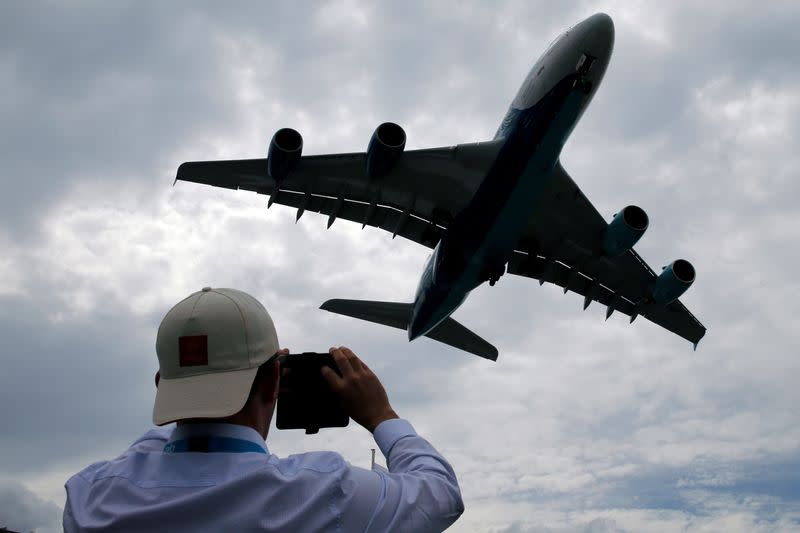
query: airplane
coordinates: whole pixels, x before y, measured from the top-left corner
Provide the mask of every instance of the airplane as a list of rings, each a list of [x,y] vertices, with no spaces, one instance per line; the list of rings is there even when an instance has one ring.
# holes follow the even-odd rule
[[[556,38],[532,67],[491,141],[406,151],[406,131],[390,121],[377,126],[365,152],[302,156],[303,137],[290,127],[278,130],[270,141],[267,159],[185,162],[179,166],[176,179],[269,195],[268,207],[276,203],[296,208],[296,221],[307,211],[328,215],[328,228],[339,218],[383,229],[431,248],[412,303],[333,299],[322,304],[321,309],[406,330],[410,341],[425,336],[490,360],[498,359],[497,348],[450,317],[472,290],[487,281],[491,287],[506,273],[552,283],[584,297],[584,310],[595,300],[606,306],[606,320],[616,311],[629,315],[631,323],[640,315],[697,345],[707,330],[678,299],[695,281],[695,268],[685,259],[674,260],[658,276],[632,248],[650,225],[646,212],[635,204],[622,208],[608,224],[560,164],[561,149],[596,92],[608,66],[614,43],[614,24],[609,16],[600,12],[575,25]]]

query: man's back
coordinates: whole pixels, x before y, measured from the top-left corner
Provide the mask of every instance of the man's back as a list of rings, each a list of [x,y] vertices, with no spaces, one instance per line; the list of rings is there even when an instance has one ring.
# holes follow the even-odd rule
[[[197,424],[149,431],[117,459],[92,465],[67,481],[68,500],[64,520],[65,531],[105,529],[116,531],[166,530],[171,531],[442,531],[459,517],[464,508],[454,473],[447,461],[405,421],[397,419],[383,422],[374,432],[375,440],[386,457],[390,472],[352,467],[336,452],[318,452],[296,455],[283,459],[269,454],[258,433],[248,427],[229,424]],[[212,435],[220,442],[235,444],[231,450],[188,451],[179,448],[195,435]]]
[[[440,532],[453,523],[464,509],[453,467],[394,410],[378,377],[347,347],[329,348],[336,368],[323,365],[318,371],[329,389],[351,419],[371,433],[387,461],[388,470],[353,468],[334,452],[302,454],[283,459],[270,455],[265,444],[281,390],[290,391],[292,383],[281,389],[281,359],[289,357],[289,350],[280,346],[273,321],[263,305],[248,293],[233,289],[205,287],[174,305],[162,320],[155,338],[159,369],[154,378],[157,390],[153,408],[153,423],[160,427],[175,421],[176,428],[149,431],[117,459],[94,464],[66,481],[67,500],[64,512],[64,531],[161,531],[382,532],[387,531]]]

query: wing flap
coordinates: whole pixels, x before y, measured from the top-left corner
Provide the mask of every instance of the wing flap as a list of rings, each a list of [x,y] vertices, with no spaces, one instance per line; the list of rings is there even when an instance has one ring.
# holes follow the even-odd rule
[[[514,252],[512,259],[508,264],[508,273],[536,279],[543,283],[551,283],[563,288],[567,292],[573,292],[590,299],[589,302],[595,301],[629,315],[633,314],[634,306],[633,302],[588,275],[557,260],[536,255],[531,255],[520,252]]]
[[[597,254],[598,248],[608,224],[559,163],[555,168],[533,218],[529,221],[518,246],[519,251],[554,258],[568,265],[573,265],[593,279],[599,279],[607,286],[632,301],[642,300],[657,275],[634,250],[629,250],[617,258]]]
[[[391,172],[382,178],[371,180],[365,174],[365,153],[353,153],[303,156],[275,194],[275,181],[267,175],[267,159],[189,162],[180,165],[176,179],[232,189],[242,189],[272,196],[269,202],[291,206],[303,212],[310,211],[346,219],[380,228],[430,247],[434,246],[450,221],[468,203],[499,150],[500,142],[492,141],[437,148],[406,151]]]
[[[665,306],[650,302],[650,291],[657,275],[632,248],[616,258],[598,253],[600,243],[608,224],[559,163],[555,168],[533,216],[524,232],[508,266],[509,272],[553,283],[584,296],[584,305],[596,300],[612,311],[620,311],[634,318],[640,315],[696,344],[707,330],[682,303],[677,301]]]
[[[647,319],[677,334],[693,343],[695,348],[699,342],[705,335],[706,329],[680,301],[677,300],[667,305],[661,305],[653,304],[644,309],[642,313]]]
[[[389,206],[353,201],[342,198],[334,198],[323,196],[282,190],[272,197],[275,203],[295,208],[300,216],[306,212],[318,213],[328,216],[328,228],[338,219],[346,220],[382,229],[389,232],[394,236],[400,236],[431,248],[435,247],[442,235],[444,228],[408,212],[403,212]]]
[[[634,319],[640,315],[691,342],[696,345],[705,334],[705,329],[679,300],[666,305],[661,305],[654,303],[640,303],[643,299],[631,300],[625,295],[604,284],[601,278],[595,278],[556,259],[515,251],[508,265],[508,273],[536,279],[543,283],[552,283],[562,288],[567,292],[574,292],[584,297],[584,309],[592,302],[598,302],[606,307],[607,319],[611,312],[618,311]]]

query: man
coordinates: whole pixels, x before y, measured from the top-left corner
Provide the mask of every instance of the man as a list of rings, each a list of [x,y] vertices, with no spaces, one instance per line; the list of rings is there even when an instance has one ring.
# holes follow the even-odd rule
[[[335,532],[443,531],[462,514],[463,505],[455,474],[448,462],[393,411],[383,386],[373,372],[348,348],[330,348],[342,377],[325,367],[322,375],[342,401],[352,419],[372,433],[387,462],[389,472],[379,467],[369,470],[351,466],[336,452],[312,452],[281,459],[269,453],[265,443],[278,396],[280,369],[276,356],[289,350],[280,350],[274,324],[264,307],[253,297],[239,290],[206,288],[177,303],[164,317],[157,333],[156,350],[159,361],[153,419],[158,426],[177,421],[175,428],[153,429],[140,438],[119,458],[93,464],[68,480],[64,524],[66,532],[88,530],[131,531],[236,531]]]

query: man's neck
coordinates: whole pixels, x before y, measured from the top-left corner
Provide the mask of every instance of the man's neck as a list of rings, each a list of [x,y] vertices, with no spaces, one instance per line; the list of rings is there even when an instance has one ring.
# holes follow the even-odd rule
[[[222,418],[198,418],[179,420],[175,423],[179,426],[183,425],[212,423],[229,424],[233,424],[248,427],[253,429],[261,435],[265,440],[268,432],[268,423],[258,423],[249,416],[240,411],[234,415]]]

